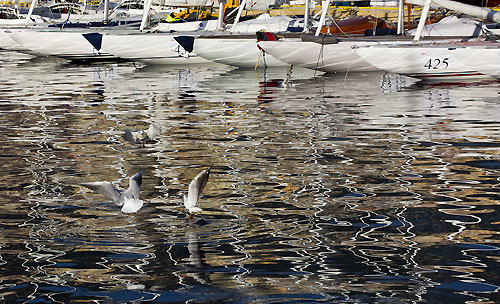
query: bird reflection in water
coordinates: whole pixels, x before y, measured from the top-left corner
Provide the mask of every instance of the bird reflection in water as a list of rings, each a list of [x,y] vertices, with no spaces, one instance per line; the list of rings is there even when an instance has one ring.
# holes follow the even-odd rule
[[[187,271],[188,275],[197,281],[202,284],[210,284],[210,279],[207,272],[203,272],[202,270],[206,265],[204,261],[205,255],[204,251],[202,249],[203,244],[200,240],[197,227],[189,227],[192,228],[185,232],[188,243],[187,248],[189,252],[189,256],[188,260],[192,266]]]

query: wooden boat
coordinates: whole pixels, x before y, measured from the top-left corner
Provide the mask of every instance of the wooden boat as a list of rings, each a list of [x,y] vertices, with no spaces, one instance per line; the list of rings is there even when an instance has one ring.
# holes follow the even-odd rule
[[[365,36],[367,31],[381,30],[383,29],[387,31],[390,29],[384,20],[376,17],[370,16],[357,16],[355,17],[346,19],[338,21],[322,27],[319,33],[327,34],[346,35],[360,35]]]

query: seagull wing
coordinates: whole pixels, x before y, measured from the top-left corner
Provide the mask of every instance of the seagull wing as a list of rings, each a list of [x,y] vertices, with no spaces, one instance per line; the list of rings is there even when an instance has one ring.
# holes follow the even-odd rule
[[[123,135],[123,138],[133,144],[136,144],[137,142],[137,141],[132,132],[128,129],[126,129]]]
[[[207,183],[209,177],[210,169],[210,168],[202,171],[192,180],[189,186],[188,193],[188,197],[187,202],[189,202],[192,208],[193,207],[198,207],[199,209],[199,199],[203,190]]]
[[[81,185],[86,187],[92,190],[97,193],[101,194],[107,197],[108,198],[112,199],[115,204],[119,204],[120,194],[121,191],[117,190],[110,182],[91,182],[87,183],[82,183]]]
[[[139,199],[140,188],[142,183],[142,172],[138,172],[130,178],[129,187],[127,190],[135,199]]]
[[[150,140],[155,140],[159,135],[161,131],[160,127],[155,124],[151,124],[149,128],[145,131],[146,133],[147,138]]]

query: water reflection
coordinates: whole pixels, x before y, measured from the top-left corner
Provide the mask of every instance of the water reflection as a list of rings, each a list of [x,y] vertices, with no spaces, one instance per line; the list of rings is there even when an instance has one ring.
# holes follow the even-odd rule
[[[498,302],[497,259],[498,163],[498,82],[476,86],[414,88],[403,81],[378,74],[320,75],[297,69],[270,69],[262,74],[220,66],[173,67],[169,70],[126,64],[73,65],[48,59],[31,61],[11,54],[1,59],[10,76],[0,84],[0,134],[3,177],[0,181],[5,212],[1,215],[0,294],[5,301],[67,303],[73,301],[114,303],[138,301],[159,303],[197,301],[250,303],[337,302]],[[127,175],[143,170],[142,198],[146,203],[139,213],[128,216],[100,195],[88,197],[78,185],[81,181],[116,180],[122,188],[128,185]],[[180,195],[187,188],[193,173],[205,165],[212,165],[212,176],[203,194],[205,225],[187,225]],[[121,138],[125,129],[144,129],[154,121],[162,130],[157,142],[131,146]]]

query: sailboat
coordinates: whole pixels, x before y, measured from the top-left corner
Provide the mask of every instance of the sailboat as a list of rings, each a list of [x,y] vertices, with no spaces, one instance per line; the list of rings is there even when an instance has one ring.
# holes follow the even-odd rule
[[[286,66],[286,63],[268,55],[257,46],[257,32],[266,32],[281,33],[285,35],[303,30],[305,21],[301,18],[294,18],[286,16],[271,16],[267,13],[262,14],[255,19],[239,22],[244,9],[252,9],[258,2],[249,3],[245,0],[242,0],[237,8],[228,14],[226,18],[236,12],[233,24],[230,24],[224,27],[221,14],[219,17],[219,31],[209,33],[205,33],[196,37],[188,43],[181,43],[185,49],[192,49],[194,53],[208,60],[215,62],[242,68],[269,67]],[[224,7],[220,7],[220,11],[224,11]],[[269,3],[261,4],[267,6]]]
[[[209,63],[210,61],[187,51],[174,39],[179,34],[165,33],[151,33],[129,32],[110,32],[103,34],[103,51],[112,54],[117,57],[124,59],[143,63],[149,65],[169,65],[198,64]]]
[[[0,28],[4,29],[5,28],[9,28],[23,26],[27,24],[33,26],[37,24],[43,24],[47,21],[40,16],[35,15],[28,19],[26,15],[19,12],[19,9],[12,7],[2,5],[0,8]]]
[[[208,63],[209,61],[187,51],[181,47],[175,37],[181,34],[176,30],[191,30],[196,33],[202,30],[199,26],[200,22],[177,23],[168,28],[167,32],[162,32],[157,26],[148,31],[148,20],[150,16],[151,0],[145,2],[141,25],[138,31],[109,31],[103,35],[102,50],[117,57],[150,65],[168,65],[197,64]],[[189,1],[182,4],[195,4],[200,1],[195,0]],[[173,0],[174,4],[177,0]],[[174,33],[170,33],[171,29]]]
[[[289,64],[307,68],[329,72],[333,72],[350,70],[357,71],[378,71],[378,69],[365,62],[351,49],[358,44],[378,44],[380,40],[372,37],[367,39],[362,37],[366,31],[370,34],[382,32],[386,33],[391,31],[383,20],[370,16],[360,16],[336,22],[335,26],[323,26],[330,5],[330,1],[323,1],[320,19],[315,35],[308,34],[309,28],[309,1],[306,1],[304,12],[304,19],[294,23],[289,23],[286,28],[269,29],[263,27],[255,30],[268,32],[266,34],[258,33],[257,37],[232,33],[215,35],[202,35],[194,39],[193,53],[214,61],[244,68],[257,67],[285,66]],[[344,38],[353,36],[357,37],[342,40],[325,35],[315,38],[321,33],[329,33],[344,34]]]
[[[420,38],[423,28],[422,23],[432,3],[437,5],[456,10],[495,22],[500,21],[500,13],[494,11],[489,9],[476,7],[449,0],[407,0],[411,3],[424,5],[421,19],[413,40],[412,44],[403,45],[399,44],[390,44],[356,48],[356,53],[364,60],[379,69],[387,72],[400,74],[430,81],[451,81],[471,79],[484,79],[489,77],[472,65],[466,65],[463,61],[458,59],[456,55],[460,50],[467,48],[498,47],[499,43],[482,40],[475,40],[465,39],[461,41],[451,41],[432,44],[421,43]],[[481,25],[481,29],[487,31],[486,25]]]
[[[271,16],[267,13],[259,16],[256,19],[242,22],[235,22],[235,24],[229,31],[206,34],[195,37],[191,45],[181,44],[186,48],[192,48],[194,53],[204,58],[215,62],[242,68],[265,67],[272,67],[287,66],[284,62],[266,54],[257,45],[257,35],[254,33],[262,31],[282,33],[282,35],[303,29],[303,21],[298,19],[284,16]]]
[[[240,41],[233,40],[232,56],[237,56],[236,62],[248,60],[254,65],[260,53],[256,45],[255,32],[262,29],[275,30],[286,30],[294,19],[286,17],[271,17],[267,14],[256,19],[237,22],[245,5],[243,2],[239,7],[235,22],[227,27],[231,29],[226,31],[222,21],[223,15],[219,13],[218,20],[209,20],[209,23],[202,21],[195,22],[173,23],[168,26],[154,26],[151,31],[131,33],[109,33],[103,36],[103,49],[119,57],[148,64],[162,65],[179,64],[195,64],[219,62],[207,56],[201,56],[194,48],[200,45],[193,40],[211,37],[215,39],[206,40],[214,46],[219,55],[225,50],[224,46],[229,40],[224,38],[237,34]],[[267,63],[273,66],[273,61],[279,62],[280,66],[285,64],[273,58],[269,57],[271,61]],[[219,12],[224,12],[224,4],[219,2]],[[248,50],[253,51],[251,55],[246,55]],[[245,45],[245,42],[249,42],[252,46]],[[167,30],[169,32],[151,32]],[[227,59],[231,56],[221,55]],[[239,46],[235,51],[234,45]]]
[[[86,22],[80,26],[81,23],[75,24],[71,22],[73,17],[71,12],[67,12],[68,16],[66,20],[57,26],[44,26],[32,27],[27,24],[23,27],[10,29],[3,32],[18,45],[12,47],[18,51],[41,57],[46,56],[56,56],[71,60],[85,61],[90,60],[94,61],[99,60],[117,60],[117,57],[102,50],[102,37],[103,33],[110,30],[109,25],[114,24],[109,18],[109,1],[105,0],[104,9],[100,13],[86,14],[76,14],[77,19],[74,21],[82,21],[83,16],[90,16],[90,21]],[[30,19],[35,9],[37,0],[33,0],[26,18]],[[96,27],[85,27],[90,23],[96,22],[94,20],[100,20]],[[123,26],[114,26],[113,30],[127,28],[129,25]],[[71,24],[79,26],[74,27],[70,26]]]
[[[391,45],[395,47],[413,44],[414,37],[409,35],[403,35],[402,22],[398,22],[398,35],[382,36],[368,36],[362,37],[349,34],[332,36],[320,35],[319,30],[314,34],[303,35],[301,39],[282,39],[275,41],[261,41],[257,44],[267,53],[280,60],[296,66],[332,73],[341,72],[367,72],[384,71],[381,67],[374,63],[380,61],[375,59],[369,60],[360,56],[361,50],[370,49],[386,49],[386,45]],[[468,19],[467,21],[451,16],[436,23],[423,26],[421,30],[422,34],[421,44],[428,44],[443,42],[459,41],[466,37],[470,39],[475,39],[481,31],[483,25]],[[400,1],[400,19],[402,19],[402,1]],[[387,63],[394,63],[394,66],[399,66],[400,62],[387,61]],[[442,34],[447,34],[444,38]]]

